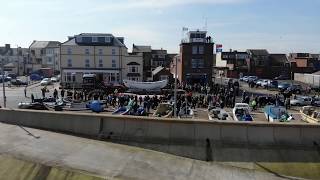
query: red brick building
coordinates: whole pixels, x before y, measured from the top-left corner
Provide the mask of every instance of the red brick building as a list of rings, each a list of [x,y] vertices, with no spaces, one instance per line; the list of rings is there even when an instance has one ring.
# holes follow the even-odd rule
[[[187,39],[183,40],[180,46],[180,51],[179,55],[174,58],[173,63],[171,67],[171,72],[175,75],[175,63],[177,59],[177,70],[178,68],[177,76],[180,82],[188,83],[192,84],[195,83],[199,83],[204,84],[212,82],[213,66],[214,54],[214,44],[212,41],[210,36],[207,36],[207,31],[202,31],[196,30],[198,31],[189,31]]]

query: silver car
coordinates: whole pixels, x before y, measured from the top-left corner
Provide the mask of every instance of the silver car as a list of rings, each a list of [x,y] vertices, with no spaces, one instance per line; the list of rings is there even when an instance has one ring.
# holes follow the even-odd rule
[[[312,101],[312,98],[310,97],[305,96],[302,96],[298,97],[295,99],[290,100],[290,105],[293,106],[302,106],[311,105]]]

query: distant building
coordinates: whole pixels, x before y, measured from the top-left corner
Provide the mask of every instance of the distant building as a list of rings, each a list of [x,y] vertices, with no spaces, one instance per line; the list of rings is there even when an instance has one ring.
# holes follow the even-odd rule
[[[319,70],[320,70],[319,55],[315,54],[305,53],[290,53],[289,55],[289,59],[293,73],[313,73]]]
[[[172,73],[171,73],[169,68],[165,68],[165,67],[160,66],[158,67],[152,71],[153,81],[169,80],[167,81],[170,83],[174,82],[173,81],[173,77]]]
[[[10,44],[6,44],[4,47],[0,47],[0,59],[1,63],[4,63],[5,67],[5,69],[4,69],[6,73],[13,73],[19,75],[19,76],[24,75],[28,73],[28,64],[27,60],[28,54],[28,49],[26,48],[16,47],[18,48],[11,48]]]
[[[33,41],[33,42],[29,47],[30,54],[29,55],[29,63],[30,61],[32,68],[31,66],[32,71],[38,70],[42,68],[50,68],[56,71],[60,71],[60,63],[59,65],[60,59],[59,61],[60,55],[59,56],[60,50],[60,42],[56,41]]]
[[[142,73],[143,81],[153,80],[152,79],[152,53],[151,46],[142,46],[133,44],[132,51],[132,53],[142,53],[143,59],[143,75]]]
[[[133,44],[132,52],[135,53],[139,52],[142,53],[143,53],[143,80],[146,81],[151,81],[153,80],[152,71],[158,67],[160,66],[164,67],[169,68],[173,58],[176,54],[169,54],[168,55],[167,50],[161,49],[152,49],[151,46],[142,46]]]
[[[125,46],[123,37],[116,37],[111,34],[91,33],[84,33],[70,37],[69,40],[61,44],[61,69],[62,85],[79,84],[82,82],[82,78],[84,74],[96,74],[99,80],[108,83],[122,83],[122,79],[129,79],[138,81],[142,81],[142,70],[143,66],[142,57],[142,53],[137,53],[129,54],[126,46]]]
[[[213,48],[214,44],[211,40],[211,36],[207,36],[207,31],[202,31],[196,30],[198,31],[189,31],[187,39],[182,41],[180,45],[180,54],[174,58],[171,68],[171,72],[175,75],[175,70],[174,66],[176,65],[175,62],[177,59],[177,65],[178,69],[177,76],[180,82],[191,83],[191,84],[195,83],[199,83],[204,84],[212,82],[213,66],[214,57]]]
[[[229,50],[231,51],[229,52],[216,53],[216,64],[214,68],[216,72],[217,72],[219,76],[225,76],[231,78],[238,78],[241,74],[244,75],[248,74],[250,71],[250,61],[249,56],[247,52],[241,52]]]

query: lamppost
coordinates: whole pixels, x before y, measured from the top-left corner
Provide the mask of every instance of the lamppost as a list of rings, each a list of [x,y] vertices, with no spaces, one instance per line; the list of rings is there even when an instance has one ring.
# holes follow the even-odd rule
[[[4,66],[4,62],[5,64],[4,59],[2,59],[2,78],[3,92],[3,104],[5,109],[6,107],[6,101],[5,86],[5,79]],[[6,54],[6,59],[8,59],[7,55]]]
[[[72,74],[73,87],[73,91],[72,95],[73,97],[73,101],[74,101],[75,87],[75,77],[76,73],[74,71]]]
[[[176,119],[177,115],[177,59],[178,59],[176,56],[175,61],[175,75],[174,90],[174,116]]]

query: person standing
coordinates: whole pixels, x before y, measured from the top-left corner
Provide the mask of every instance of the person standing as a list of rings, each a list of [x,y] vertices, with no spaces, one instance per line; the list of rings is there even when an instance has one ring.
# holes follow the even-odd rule
[[[65,90],[63,88],[60,93],[61,93],[61,98],[64,98],[65,92]]]
[[[31,97],[31,102],[34,103],[34,96],[32,92]]]
[[[57,99],[58,95],[58,93],[57,89],[54,89],[53,95],[54,99]]]
[[[27,86],[25,86],[24,91],[24,96],[27,97]]]

